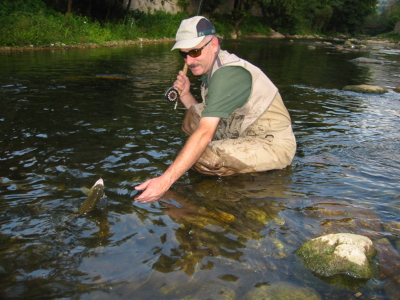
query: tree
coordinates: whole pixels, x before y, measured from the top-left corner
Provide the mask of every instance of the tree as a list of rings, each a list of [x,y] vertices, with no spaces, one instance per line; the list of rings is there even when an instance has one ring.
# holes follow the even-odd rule
[[[276,28],[287,27],[293,27],[296,22],[297,18],[302,15],[305,4],[310,1],[317,1],[315,0],[234,0],[234,7],[232,15],[233,19],[234,27],[237,29],[244,18],[249,15],[251,8],[258,6],[262,10],[264,17],[269,19],[272,21],[270,23]]]
[[[129,12],[128,8],[123,6],[123,0],[81,0],[77,1],[71,0],[43,0],[46,4],[54,9],[59,12],[67,14],[72,13],[83,15],[87,16],[100,21],[106,21],[112,18],[119,18],[124,16]]]
[[[363,25],[367,17],[374,12],[377,8],[378,0],[332,0],[330,4],[332,6],[333,10],[332,16],[328,25],[327,26],[328,31],[345,33],[349,33],[353,34],[359,32]]]
[[[235,28],[238,28],[244,17],[248,15],[250,10],[257,5],[261,7],[264,17],[268,19],[268,22],[272,28],[283,32],[296,33],[322,31],[353,33],[360,31],[367,17],[376,10],[378,0],[282,0],[235,0],[233,15],[233,21]]]
[[[235,28],[236,31],[238,29],[241,22],[243,21],[244,17],[248,15],[250,10],[260,1],[256,0],[235,0],[234,2],[234,6],[232,14],[234,28]]]
[[[73,0],[68,0],[67,7],[67,14],[70,14],[72,11]]]
[[[386,32],[393,31],[394,28],[397,21],[400,21],[400,0],[393,0],[392,2],[388,3],[382,11],[379,22],[379,25],[385,33]]]
[[[333,9],[331,6],[326,4],[327,5],[322,5],[318,7],[315,7],[313,13],[314,14],[312,27],[313,31],[318,32],[322,31],[331,19],[333,13]]]
[[[270,23],[273,28],[283,32],[295,33],[299,33],[299,31],[306,31],[311,27],[312,15],[312,11],[309,9],[314,6],[314,2],[316,3],[321,2],[316,0],[260,0],[260,4],[262,8],[263,13],[266,18],[270,19]]]

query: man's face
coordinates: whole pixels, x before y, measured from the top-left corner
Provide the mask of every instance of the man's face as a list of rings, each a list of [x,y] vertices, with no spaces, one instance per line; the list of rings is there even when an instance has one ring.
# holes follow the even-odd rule
[[[218,52],[219,46],[217,38],[213,37],[205,37],[202,42],[195,47],[187,49],[181,49],[181,52],[185,52],[187,53],[191,50],[202,48],[204,46],[205,46],[201,51],[201,55],[197,57],[191,57],[189,54],[185,59],[185,61],[188,66],[193,74],[196,75],[209,74],[213,65],[216,53]]]

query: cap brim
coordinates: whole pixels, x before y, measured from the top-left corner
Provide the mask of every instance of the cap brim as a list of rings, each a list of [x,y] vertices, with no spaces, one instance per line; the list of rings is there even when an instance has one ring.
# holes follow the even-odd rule
[[[201,43],[201,42],[205,37],[206,36],[202,36],[193,39],[183,40],[177,41],[171,50],[171,51],[175,49],[186,49],[193,48],[199,44]]]

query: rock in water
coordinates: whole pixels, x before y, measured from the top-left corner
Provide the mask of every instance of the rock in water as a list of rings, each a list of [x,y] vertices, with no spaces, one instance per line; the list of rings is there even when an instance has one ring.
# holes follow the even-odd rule
[[[314,289],[297,285],[287,282],[277,282],[270,285],[266,285],[256,288],[254,288],[244,295],[243,300],[320,300],[322,299],[320,295]]]
[[[359,57],[352,60],[351,61],[351,62],[359,64],[383,64],[384,62],[382,60],[366,58],[367,57]]]
[[[330,234],[313,239],[303,244],[296,252],[300,256],[303,258],[306,267],[310,269],[317,274],[326,277],[344,274],[359,279],[369,279],[372,275],[372,271],[370,262],[377,252],[371,240],[364,236],[348,233],[339,233],[337,234]]]
[[[348,91],[358,92],[361,93],[380,94],[386,93],[389,91],[379,86],[367,85],[348,85],[343,88],[343,90]]]

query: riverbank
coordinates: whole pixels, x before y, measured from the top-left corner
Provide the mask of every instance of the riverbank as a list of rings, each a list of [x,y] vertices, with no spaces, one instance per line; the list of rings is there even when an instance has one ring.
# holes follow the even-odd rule
[[[95,15],[91,6],[84,9],[78,5],[72,11],[67,13],[57,5],[51,5],[47,3],[54,1],[34,0],[19,1],[11,0],[4,0],[0,6],[0,51],[12,51],[58,49],[92,48],[135,44],[140,43],[169,41],[175,36],[176,30],[182,20],[190,16],[190,13],[184,10],[175,14],[170,14],[163,10],[156,10],[152,13],[147,13],[138,10],[124,11],[117,10],[112,12],[107,7],[107,15]],[[322,26],[322,23],[317,26],[309,19],[301,21],[300,12],[296,17],[287,15],[288,19],[285,22],[248,14],[238,20],[234,21],[235,17],[229,14],[210,13],[206,15],[213,23],[218,33],[227,38],[266,36],[273,38],[317,38],[326,39],[312,33],[334,34],[333,32],[346,32],[354,34],[363,31],[361,27],[357,30],[346,25],[332,28]],[[282,33],[308,33],[311,35],[296,35],[290,36],[274,32],[271,28],[279,29]],[[387,33],[386,37],[398,42],[400,37],[391,33]],[[325,32],[317,28],[325,28]]]
[[[101,43],[64,44],[60,42],[37,46],[32,44],[25,46],[6,46],[0,47],[0,52],[15,51],[24,51],[47,50],[56,50],[79,49],[85,49],[105,47],[112,47],[134,45],[138,44],[159,43],[167,43],[175,41],[175,38],[163,37],[165,38],[140,38],[136,40],[112,41],[108,41]],[[356,43],[366,44],[371,46],[376,45],[382,45],[390,47],[399,47],[399,43],[393,42],[386,38],[370,37],[366,37],[362,39],[350,38],[345,36],[335,37],[324,37],[317,35],[283,35],[274,31],[272,31],[271,35],[258,34],[244,35],[241,37],[236,37],[233,39],[250,38],[259,38],[282,39],[287,39],[292,40],[296,39],[321,40],[330,41],[338,43],[351,43],[358,44]]]
[[[51,44],[47,46],[36,46],[32,44],[27,46],[6,46],[0,47],[0,52],[11,51],[23,51],[46,50],[56,50],[79,49],[85,49],[105,47],[111,47],[133,45],[139,44],[158,43],[163,43],[175,41],[175,38],[148,39],[150,38],[140,38],[137,40],[115,41],[110,41],[102,43],[93,43],[73,44],[57,43]]]

